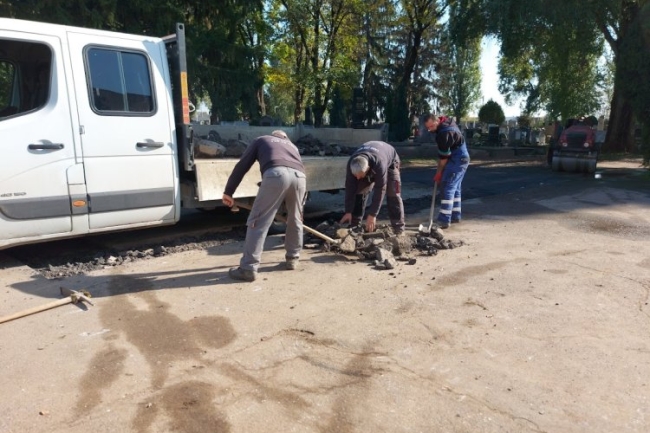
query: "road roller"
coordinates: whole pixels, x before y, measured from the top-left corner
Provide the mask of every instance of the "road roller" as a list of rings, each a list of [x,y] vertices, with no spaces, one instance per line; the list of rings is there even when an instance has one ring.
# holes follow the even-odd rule
[[[562,131],[559,139],[555,142],[552,152],[551,166],[553,171],[562,171],[593,174],[596,169],[599,147],[596,141],[596,136],[594,128],[583,121],[577,121]]]

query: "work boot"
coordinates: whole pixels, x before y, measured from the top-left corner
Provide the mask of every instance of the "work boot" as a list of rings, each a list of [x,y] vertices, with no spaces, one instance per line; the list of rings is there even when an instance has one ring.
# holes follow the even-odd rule
[[[457,218],[452,218],[451,222],[452,224],[456,224],[461,222],[461,219]]]
[[[257,276],[257,272],[250,270],[246,270],[239,267],[237,268],[231,268],[228,273],[231,278],[248,282],[253,282]]]
[[[287,256],[285,263],[285,268],[288,270],[294,270],[298,268],[299,264],[299,259],[298,257],[292,258],[288,258]]]
[[[450,223],[448,222],[439,222],[438,224],[438,228],[443,229],[448,229],[450,227]]]

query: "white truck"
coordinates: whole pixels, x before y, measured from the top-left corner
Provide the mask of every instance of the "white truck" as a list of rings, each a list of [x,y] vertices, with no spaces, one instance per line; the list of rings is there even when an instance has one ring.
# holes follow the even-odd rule
[[[0,160],[0,249],[17,245],[105,232],[171,224],[180,220],[182,208],[206,208],[219,206],[226,181],[238,158],[201,160],[194,158],[189,111],[184,26],[178,23],[175,34],[161,38],[126,34],[4,18],[0,18],[0,144],[4,155]],[[347,156],[334,157],[304,157],[309,191],[342,189]],[[236,198],[255,197],[260,176],[258,167],[253,167],[238,189]]]

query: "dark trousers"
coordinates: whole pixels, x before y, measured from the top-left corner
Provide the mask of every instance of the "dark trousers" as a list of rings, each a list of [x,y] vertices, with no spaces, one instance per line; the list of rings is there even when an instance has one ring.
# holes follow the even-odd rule
[[[398,161],[388,168],[388,178],[386,188],[386,197],[389,217],[391,225],[396,232],[402,232],[405,226],[403,201],[401,195],[401,181]],[[355,200],[355,205],[352,214],[351,226],[358,226],[364,217],[367,199],[374,186],[374,182],[368,182],[362,179],[359,183]]]

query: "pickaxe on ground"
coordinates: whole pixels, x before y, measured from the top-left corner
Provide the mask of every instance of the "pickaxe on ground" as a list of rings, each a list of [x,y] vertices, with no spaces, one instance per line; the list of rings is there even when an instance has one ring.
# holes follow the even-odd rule
[[[71,303],[76,304],[80,302],[85,302],[93,306],[93,304],[90,300],[90,294],[86,291],[77,291],[61,287],[60,291],[62,295],[67,296],[65,298],[19,312],[6,316],[0,318],[0,323],[2,323],[36,313]]]

